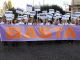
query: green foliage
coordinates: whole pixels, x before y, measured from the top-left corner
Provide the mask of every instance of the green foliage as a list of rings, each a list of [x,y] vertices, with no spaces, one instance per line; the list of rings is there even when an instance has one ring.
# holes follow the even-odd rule
[[[8,1],[7,5],[9,10],[10,9],[12,8],[12,4],[11,1]]]
[[[4,12],[5,11],[8,10],[8,5],[6,1],[5,0],[3,7]]]

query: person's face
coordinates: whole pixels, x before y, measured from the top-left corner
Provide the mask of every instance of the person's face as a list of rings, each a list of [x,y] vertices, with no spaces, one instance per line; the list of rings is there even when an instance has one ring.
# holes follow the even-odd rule
[[[25,18],[24,22],[28,22],[27,18],[26,20]]]
[[[10,24],[10,22],[11,21],[7,20],[7,24]]]
[[[21,21],[25,23],[27,21],[24,19]]]
[[[72,24],[75,24],[75,20],[72,20]]]
[[[39,22],[40,23],[41,23],[40,19]]]
[[[14,20],[14,23],[17,23],[17,20]]]
[[[48,23],[48,21],[45,22]]]
[[[63,20],[63,23],[66,23],[66,20]]]
[[[0,23],[2,21],[1,17],[0,19]]]
[[[30,19],[29,22],[30,23],[33,21]]]
[[[19,19],[18,22],[21,22]]]

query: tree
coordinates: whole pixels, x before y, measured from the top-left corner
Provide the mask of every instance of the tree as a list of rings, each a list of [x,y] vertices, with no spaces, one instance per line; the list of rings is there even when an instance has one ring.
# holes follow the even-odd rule
[[[3,5],[3,11],[6,12],[4,11],[8,10],[8,6],[6,0]]]
[[[6,0],[3,5],[3,15],[5,12],[6,11],[12,8],[12,5],[11,0],[9,0],[7,4]]]
[[[11,0],[9,0],[7,4],[8,5],[8,9],[14,8],[12,6]]]
[[[47,10],[49,13],[49,9],[54,9],[56,11],[60,11],[61,14],[65,14],[65,12],[60,6],[54,5],[48,6],[50,5],[43,5],[45,6],[41,6],[41,11]]]
[[[3,9],[0,9],[0,14],[3,15]]]

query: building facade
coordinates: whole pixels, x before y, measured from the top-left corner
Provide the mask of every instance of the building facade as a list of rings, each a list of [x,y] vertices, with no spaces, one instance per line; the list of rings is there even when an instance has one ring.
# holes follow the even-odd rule
[[[80,0],[72,0],[72,4],[70,5],[70,9],[71,13],[78,12],[80,12]]]

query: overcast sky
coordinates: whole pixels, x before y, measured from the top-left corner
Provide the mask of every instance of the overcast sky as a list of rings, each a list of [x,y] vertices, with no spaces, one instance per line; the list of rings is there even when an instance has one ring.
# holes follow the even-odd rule
[[[71,4],[71,0],[44,0],[44,4],[53,5],[51,4],[56,4],[60,6],[64,9],[65,9],[65,4],[71,5],[69,4]],[[33,0],[11,0],[13,5],[15,8],[19,7],[25,9],[26,9],[26,4],[30,4],[33,5]],[[43,5],[43,0],[34,0],[34,5]],[[5,0],[1,0],[0,1],[0,6],[1,8]],[[6,0],[7,1],[9,0]]]

